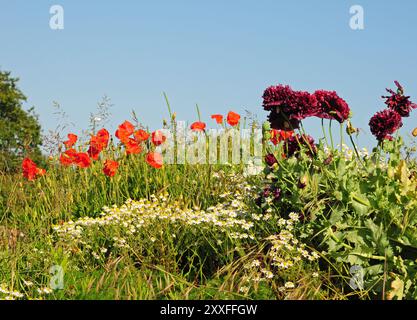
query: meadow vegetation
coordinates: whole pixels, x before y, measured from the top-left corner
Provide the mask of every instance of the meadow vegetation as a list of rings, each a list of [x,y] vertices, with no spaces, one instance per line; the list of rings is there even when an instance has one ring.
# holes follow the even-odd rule
[[[261,123],[247,121],[234,112],[212,116],[213,122],[226,130],[241,130],[245,127],[261,128],[263,133],[262,162],[234,164],[163,164],[163,154],[158,148],[168,141],[160,130],[150,132],[135,117],[121,124],[114,135],[94,124],[85,142],[72,132],[43,163],[25,156],[18,172],[0,171],[0,299],[413,299],[417,298],[417,169],[412,148],[405,146],[398,129],[416,106],[405,96],[403,87],[396,81],[397,91],[389,90],[389,96],[384,97],[387,108],[370,119],[370,127],[378,142],[371,152],[356,146],[360,132],[354,127],[349,105],[334,92],[319,90],[312,94],[294,90],[288,86],[274,86],[265,90],[262,107],[269,112],[268,121]],[[316,116],[323,129],[323,136],[315,140],[304,131],[302,120]],[[193,132],[206,133],[206,123],[199,119],[189,127]],[[172,129],[176,127],[176,115],[170,110],[170,120],[163,128]],[[332,130],[340,129],[341,143],[334,143]],[[350,148],[345,145],[345,139],[350,141]]]

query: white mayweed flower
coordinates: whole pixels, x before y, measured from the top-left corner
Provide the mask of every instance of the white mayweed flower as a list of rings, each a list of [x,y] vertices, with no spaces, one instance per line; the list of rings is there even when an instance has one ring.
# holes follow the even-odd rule
[[[255,165],[252,160],[244,169],[243,174],[244,177],[253,176],[257,175],[263,172],[264,168],[264,167],[260,165]]]
[[[13,291],[14,292],[10,292],[10,295],[17,298],[23,298],[24,296],[23,294],[19,292]]]
[[[285,284],[285,288],[290,289],[294,288],[295,286],[293,282],[286,282]]]
[[[249,287],[245,286],[243,286],[239,288],[239,292],[246,294],[249,292]]]
[[[261,262],[258,260],[254,260],[253,262],[252,260],[251,266],[253,267],[257,267],[261,265]]]
[[[34,285],[33,282],[29,281],[23,280],[23,282],[25,286],[30,287]]]

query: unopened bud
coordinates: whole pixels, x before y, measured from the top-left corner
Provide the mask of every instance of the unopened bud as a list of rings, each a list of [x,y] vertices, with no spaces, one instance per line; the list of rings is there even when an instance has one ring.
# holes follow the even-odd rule
[[[349,120],[348,119],[347,125],[346,132],[350,135],[354,133],[358,132],[358,129],[354,127],[353,126]]]
[[[309,176],[305,175],[303,176],[299,179],[298,186],[300,189],[304,189],[307,186],[308,182],[308,177]]]

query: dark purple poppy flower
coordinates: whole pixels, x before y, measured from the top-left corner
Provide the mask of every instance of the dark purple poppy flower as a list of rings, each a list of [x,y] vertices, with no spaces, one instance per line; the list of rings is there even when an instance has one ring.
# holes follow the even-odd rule
[[[339,97],[335,91],[318,90],[314,94],[318,102],[318,108],[319,110],[316,116],[320,118],[329,119],[334,119],[341,123],[342,123],[349,118],[350,109],[346,101]]]
[[[317,101],[314,95],[303,91],[294,91],[290,86],[277,85],[279,86],[272,86],[266,89],[263,95],[263,106],[266,111],[270,111],[268,118],[271,124],[271,128],[283,130],[292,130],[298,128],[300,120],[316,115],[317,111]]]
[[[263,196],[265,198],[266,198],[270,196],[271,194],[271,192],[270,187],[266,187],[265,189],[264,187]]]
[[[394,81],[397,87],[397,92],[387,88],[387,92],[391,94],[390,96],[382,96],[382,98],[386,99],[385,103],[388,107],[388,108],[393,110],[397,112],[401,117],[409,117],[411,110],[417,108],[417,105],[410,101],[410,96],[405,96],[403,87],[400,85],[398,81]]]
[[[282,192],[280,188],[276,188],[273,192],[273,194],[272,192],[275,201],[278,201],[281,197]]]
[[[273,166],[273,165],[278,162],[277,161],[276,157],[272,154],[267,154],[265,157],[265,161],[269,166]]]
[[[370,129],[372,133],[379,141],[383,141],[385,139],[392,139],[391,135],[401,127],[402,127],[402,119],[399,113],[398,113],[392,109],[385,109],[385,110],[378,112],[370,119],[369,123]]]
[[[311,156],[311,155],[316,153],[317,149],[314,140],[311,136],[307,135],[302,135],[296,134],[298,135],[293,136],[286,140],[285,144],[284,145],[284,152],[286,153],[287,157],[290,157],[294,155],[300,151],[301,147],[302,146],[306,148],[306,152]]]

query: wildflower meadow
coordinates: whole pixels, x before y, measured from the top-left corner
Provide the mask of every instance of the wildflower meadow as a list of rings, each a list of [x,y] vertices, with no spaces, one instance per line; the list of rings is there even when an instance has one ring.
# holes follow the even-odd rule
[[[85,132],[66,132],[53,142],[48,152],[35,157],[29,145],[19,160],[17,170],[0,170],[0,299],[12,300],[135,299],[224,299],[245,300],[306,299],[329,300],[417,299],[417,168],[413,146],[407,144],[400,134],[403,123],[412,121],[415,105],[401,84],[396,81],[379,102],[386,105],[369,120],[369,127],[375,138],[372,151],[361,146],[361,131],[355,127],[355,120],[348,103],[336,91],[319,90],[312,92],[298,91],[287,85],[273,85],[260,94],[259,107],[265,118],[258,122],[244,114],[244,109],[235,108],[226,114],[212,114],[210,118],[203,119],[197,106],[193,123],[183,124],[166,96],[169,117],[158,129],[151,130],[138,114],[127,115],[114,133],[92,120],[92,126]],[[322,136],[313,136],[304,128],[303,121],[308,118],[321,128]]]

